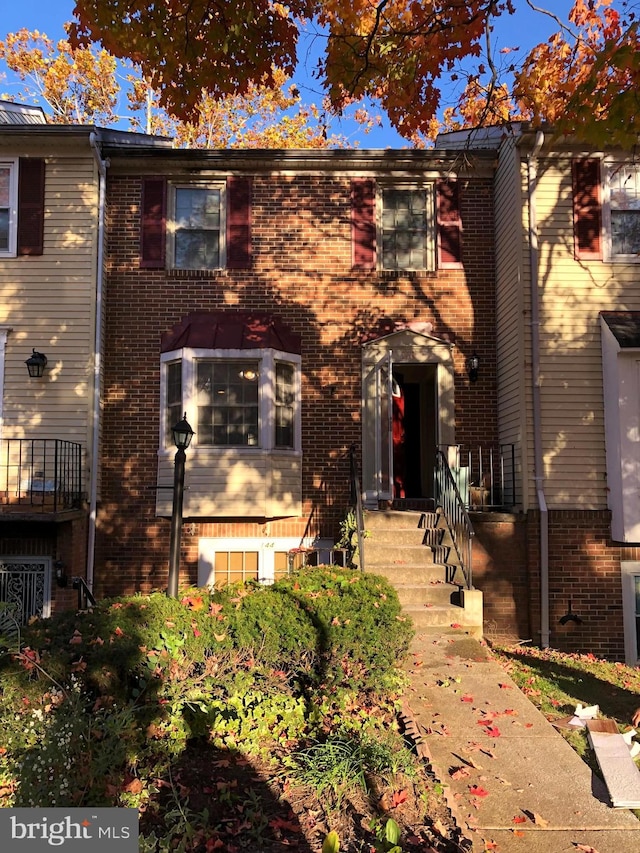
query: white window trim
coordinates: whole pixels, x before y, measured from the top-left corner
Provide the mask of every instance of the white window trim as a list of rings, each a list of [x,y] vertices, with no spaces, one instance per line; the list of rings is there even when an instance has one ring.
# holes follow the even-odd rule
[[[9,206],[9,223],[8,246],[7,250],[0,250],[0,258],[16,257],[17,253],[17,237],[18,205],[18,158],[2,158],[0,161],[0,167],[10,167]]]
[[[617,169],[626,165],[636,165],[620,160],[613,160],[608,158],[603,161],[602,189],[602,218],[603,258],[605,262],[614,263],[636,264],[640,262],[640,254],[613,254],[612,245],[611,202],[611,174]],[[636,166],[640,171],[640,162]]]
[[[435,195],[435,182],[431,181],[418,182],[414,181],[405,181],[397,180],[379,180],[376,185],[376,224],[377,266],[379,271],[394,273],[436,271],[436,218]],[[384,211],[383,198],[384,191],[393,189],[404,190],[419,190],[425,192],[426,238],[426,267],[422,268],[391,269],[384,266],[383,240],[383,215]]]
[[[166,255],[168,268],[172,270],[197,270],[224,269],[226,265],[226,231],[227,209],[226,183],[222,181],[191,182],[187,181],[171,181],[168,185],[166,232]],[[200,267],[177,267],[175,263],[175,223],[176,193],[177,189],[214,189],[220,191],[220,231],[219,264],[216,268]]]
[[[636,667],[640,662],[637,653],[636,618],[635,609],[635,591],[634,580],[635,576],[640,575],[640,561],[621,561],[622,600],[623,608],[624,641],[625,653],[625,664]]]
[[[242,538],[228,538],[200,537],[198,545],[198,576],[197,583],[198,587],[212,587],[215,581],[215,557],[217,552],[258,552],[258,581],[267,584],[273,583],[275,575],[275,565],[274,556],[275,552],[291,551],[300,548],[311,548],[313,544],[313,537],[305,537],[301,542],[300,538],[283,537],[265,538],[252,537]]]
[[[160,434],[159,447],[166,452],[176,449],[167,442],[164,427],[164,414],[166,410],[166,364],[181,360],[182,366],[182,384],[183,406],[188,421],[196,431],[188,452],[221,454],[231,451],[250,455],[260,453],[297,454],[301,453],[301,356],[270,348],[250,349],[218,349],[185,348],[161,354]],[[260,362],[259,404],[259,442],[257,446],[198,445],[197,419],[196,366],[198,360],[251,360]],[[294,365],[294,448],[275,446],[275,398],[276,362],[285,362]]]

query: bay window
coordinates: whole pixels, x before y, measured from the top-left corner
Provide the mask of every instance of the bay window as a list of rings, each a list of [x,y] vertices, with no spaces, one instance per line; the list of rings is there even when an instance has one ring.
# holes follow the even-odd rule
[[[258,350],[219,350],[187,349],[162,354],[163,370],[164,448],[171,447],[171,427],[186,411],[188,420],[195,425],[194,448],[238,448],[270,450],[274,449],[293,450],[300,448],[299,415],[300,356],[265,348]]]

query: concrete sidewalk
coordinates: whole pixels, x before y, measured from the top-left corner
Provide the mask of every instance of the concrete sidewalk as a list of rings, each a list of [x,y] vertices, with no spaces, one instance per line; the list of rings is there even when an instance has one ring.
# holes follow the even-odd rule
[[[578,850],[600,853],[637,853],[640,849],[640,822],[630,810],[610,808],[606,787],[519,689],[482,644],[456,629],[417,633],[406,666],[411,681],[405,718],[417,724],[434,773],[445,787],[450,808],[463,834],[472,841],[473,853],[496,849],[500,853],[567,853]]]

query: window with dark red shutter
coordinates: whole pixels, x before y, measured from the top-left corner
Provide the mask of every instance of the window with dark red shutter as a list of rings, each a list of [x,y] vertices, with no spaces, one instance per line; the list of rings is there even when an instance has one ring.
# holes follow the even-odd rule
[[[40,158],[20,158],[19,163],[18,186],[18,211],[17,254],[24,256],[35,256],[43,254],[44,234],[44,201],[45,179],[45,160]]]
[[[148,178],[143,181],[141,209],[141,251],[140,266],[148,268],[164,268],[165,264],[166,240],[166,182],[164,178]]]
[[[226,264],[229,269],[246,269],[251,267],[251,179],[242,177],[229,177],[227,181],[227,229]]]
[[[376,265],[376,233],[375,210],[375,182],[370,179],[354,179],[351,184],[352,247],[353,265],[354,269],[372,270]]]
[[[602,259],[602,216],[601,193],[601,177],[600,160],[595,158],[573,160],[572,165],[574,233],[575,257],[581,259]]]
[[[462,223],[460,211],[459,186],[457,180],[438,181],[436,186],[437,198],[437,226],[438,264],[440,268],[456,268],[462,265]]]

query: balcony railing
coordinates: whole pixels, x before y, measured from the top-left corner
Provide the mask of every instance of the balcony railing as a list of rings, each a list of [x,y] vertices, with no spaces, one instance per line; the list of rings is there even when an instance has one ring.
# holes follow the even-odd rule
[[[55,512],[81,507],[82,497],[82,447],[79,443],[58,439],[42,439],[12,438],[0,441],[0,501],[3,510]]]
[[[519,503],[517,473],[516,446],[511,443],[492,447],[467,448],[461,445],[447,446],[441,448],[447,459],[461,496],[467,509],[474,511],[511,511]]]

